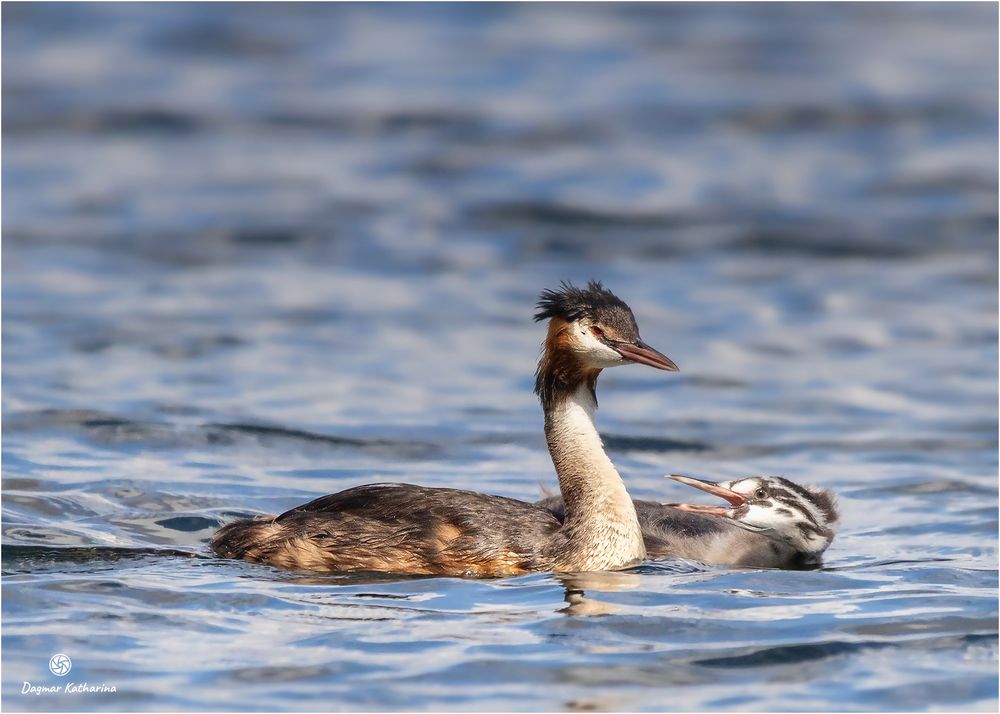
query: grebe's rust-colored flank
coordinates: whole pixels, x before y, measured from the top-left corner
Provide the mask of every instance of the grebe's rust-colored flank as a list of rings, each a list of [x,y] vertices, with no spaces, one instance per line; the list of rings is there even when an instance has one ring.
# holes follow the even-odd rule
[[[371,484],[322,497],[279,515],[228,523],[215,534],[211,546],[220,557],[244,559],[290,569],[332,572],[367,571],[435,575],[504,576],[536,571],[574,572],[621,569],[645,559],[646,552],[635,509],[618,473],[606,455],[593,419],[596,403],[596,382],[602,369],[629,363],[645,364],[665,371],[677,371],[674,363],[642,341],[629,306],[596,282],[583,289],[564,283],[559,290],[542,292],[535,319],[550,321],[534,385],[544,411],[546,437],[565,503],[563,519],[534,504],[463,490],[399,484]]]

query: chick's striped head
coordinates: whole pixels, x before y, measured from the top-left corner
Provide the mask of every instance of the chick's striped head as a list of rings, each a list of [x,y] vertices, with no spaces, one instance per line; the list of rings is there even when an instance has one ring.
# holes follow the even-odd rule
[[[839,517],[834,497],[828,490],[808,485],[802,485],[780,477],[755,476],[717,483],[683,476],[671,476],[676,480],[725,499],[730,507],[689,504],[665,504],[677,509],[724,517],[747,530],[760,533],[786,543],[802,553],[817,555],[827,549],[834,537],[834,527]]]

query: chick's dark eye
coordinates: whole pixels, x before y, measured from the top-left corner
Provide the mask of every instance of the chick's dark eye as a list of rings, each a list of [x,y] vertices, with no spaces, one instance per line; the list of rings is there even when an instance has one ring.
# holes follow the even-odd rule
[[[767,491],[763,488],[759,488],[755,493],[755,498],[759,499],[763,499],[767,497]]]
[[[594,335],[599,338],[604,338],[604,332],[602,328],[596,325],[591,326],[591,330]]]

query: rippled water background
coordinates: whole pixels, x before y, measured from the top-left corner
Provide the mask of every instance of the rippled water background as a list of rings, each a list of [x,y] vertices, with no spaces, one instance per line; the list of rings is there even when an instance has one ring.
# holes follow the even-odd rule
[[[3,5],[3,705],[10,710],[116,709],[753,710],[993,710],[997,705],[997,15],[996,5],[495,6]],[[542,330],[529,317],[540,288],[599,277],[633,305],[645,338],[679,362],[678,376],[632,367],[604,374],[599,426],[634,495],[674,501],[691,493],[661,477],[670,470],[717,477],[773,472],[836,490],[844,523],[819,572],[752,571],[665,560],[583,581],[542,574],[507,580],[311,577],[209,558],[204,543],[222,520],[282,510],[321,494],[380,479],[469,488],[530,500],[555,483],[530,382]],[[22,695],[23,682],[115,684],[116,694]],[[60,651],[74,660],[66,681],[48,673],[47,658]]]

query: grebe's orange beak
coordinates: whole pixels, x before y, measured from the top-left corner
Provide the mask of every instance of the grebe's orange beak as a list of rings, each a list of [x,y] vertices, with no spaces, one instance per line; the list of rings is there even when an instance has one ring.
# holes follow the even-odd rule
[[[745,504],[747,500],[743,495],[712,482],[685,476],[675,475],[670,475],[669,478],[722,498],[726,500],[732,508],[737,508]],[[662,504],[675,509],[725,517],[730,509],[724,507],[695,504]]]
[[[662,370],[675,372],[680,370],[671,359],[642,341],[638,340],[633,344],[622,342],[616,342],[611,345],[623,358],[629,361],[650,366]]]

